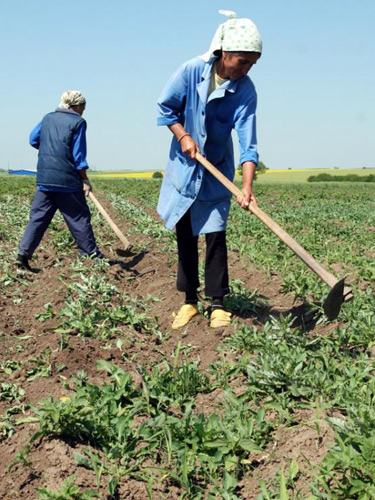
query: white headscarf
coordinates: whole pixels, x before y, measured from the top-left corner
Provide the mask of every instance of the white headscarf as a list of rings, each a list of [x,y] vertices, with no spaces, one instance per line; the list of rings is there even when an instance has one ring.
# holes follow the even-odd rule
[[[228,51],[253,52],[262,53],[262,42],[260,34],[255,24],[249,19],[246,18],[236,19],[236,13],[231,11],[219,10],[219,13],[230,17],[227,21],[219,25],[214,36],[209,49],[209,50],[200,57],[207,62],[215,51],[222,50]]]
[[[84,96],[77,90],[71,90],[64,92],[61,96],[59,107],[62,107],[67,109],[71,107],[72,106],[74,106],[87,103],[86,102],[86,100]]]

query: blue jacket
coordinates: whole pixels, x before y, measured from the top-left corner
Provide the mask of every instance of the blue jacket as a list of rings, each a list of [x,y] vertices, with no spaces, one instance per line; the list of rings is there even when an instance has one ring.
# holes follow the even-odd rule
[[[240,150],[240,162],[251,161],[257,164],[258,160],[256,137],[256,120],[255,116],[257,100],[255,88],[249,77],[245,76],[237,80],[228,80],[207,98],[212,67],[215,58],[211,58],[206,64],[199,56],[182,65],[171,77],[158,100],[158,108],[157,125],[170,125],[180,122],[199,146],[201,153],[232,181],[235,171],[231,133],[234,128],[238,134]],[[182,153],[177,140],[173,138],[170,150],[169,159],[162,184],[157,211],[171,230],[190,207],[192,227],[194,235],[225,230],[230,207],[231,193],[197,162],[192,160]]]
[[[54,112],[47,114],[43,119],[40,126],[40,134],[38,140],[38,144],[32,143],[33,146],[39,148],[39,153],[37,167],[37,182],[38,186],[44,187],[54,190],[61,190],[78,191],[82,190],[82,181],[77,168],[73,154],[73,140],[82,126],[86,124],[85,120],[77,113],[71,110],[59,108]]]

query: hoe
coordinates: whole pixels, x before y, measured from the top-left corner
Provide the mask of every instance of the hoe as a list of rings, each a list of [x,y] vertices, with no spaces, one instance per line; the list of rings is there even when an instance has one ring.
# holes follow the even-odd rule
[[[342,303],[353,299],[353,294],[351,289],[345,286],[345,278],[339,280],[332,274],[324,268],[301,246],[272,219],[257,206],[251,203],[248,210],[252,213],[263,223],[307,265],[318,277],[328,285],[331,289],[323,304],[323,309],[328,319],[333,320],[338,317]],[[195,155],[199,162],[215,177],[236,197],[243,197],[242,192],[226,177],[214,166],[199,153]]]
[[[114,222],[101,204],[97,199],[94,194],[90,191],[89,194],[90,199],[91,199],[97,208],[106,220],[110,226],[124,246],[123,251],[129,250],[130,246],[130,244],[128,240],[119,228]]]

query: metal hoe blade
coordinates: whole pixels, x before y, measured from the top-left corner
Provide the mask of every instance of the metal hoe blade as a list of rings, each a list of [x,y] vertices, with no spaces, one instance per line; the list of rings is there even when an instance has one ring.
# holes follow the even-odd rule
[[[327,297],[323,305],[323,309],[325,314],[329,320],[333,320],[337,318],[340,312],[341,306],[344,301],[344,293],[345,277],[336,283],[332,288]]]

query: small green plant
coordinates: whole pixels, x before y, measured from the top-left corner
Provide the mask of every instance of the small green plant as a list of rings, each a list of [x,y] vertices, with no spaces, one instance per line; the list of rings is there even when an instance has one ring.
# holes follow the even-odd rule
[[[58,491],[53,491],[47,488],[41,487],[37,488],[37,491],[39,491],[39,495],[38,500],[91,500],[103,497],[99,494],[91,489],[83,491],[78,487],[73,485],[76,479],[75,475],[68,478]]]
[[[266,303],[261,296],[258,295],[256,290],[253,292],[247,288],[241,280],[234,280],[230,282],[230,294],[225,297],[225,307],[232,312],[239,316],[248,315],[257,315],[261,310],[267,308]]]
[[[52,367],[50,358],[51,358],[51,348],[46,348],[38,357],[34,358],[29,358],[27,363],[31,364],[31,367],[26,369],[25,373],[29,381],[37,379],[41,377],[47,377],[51,376],[52,372]]]
[[[25,394],[25,390],[21,387],[17,386],[16,384],[3,382],[5,383],[1,383],[0,388],[0,400],[11,402],[12,401],[17,400]]]
[[[51,302],[47,303],[44,306],[45,311],[41,313],[35,314],[35,318],[39,320],[40,322],[44,322],[54,317],[55,315],[53,311],[53,307]]]
[[[14,360],[7,360],[3,362],[1,366],[1,372],[2,370],[5,374],[10,375],[15,371],[19,370],[20,368],[20,364],[18,361]]]
[[[15,428],[14,423],[9,415],[5,414],[7,415],[0,415],[0,442],[3,441],[14,434],[15,432]]]

